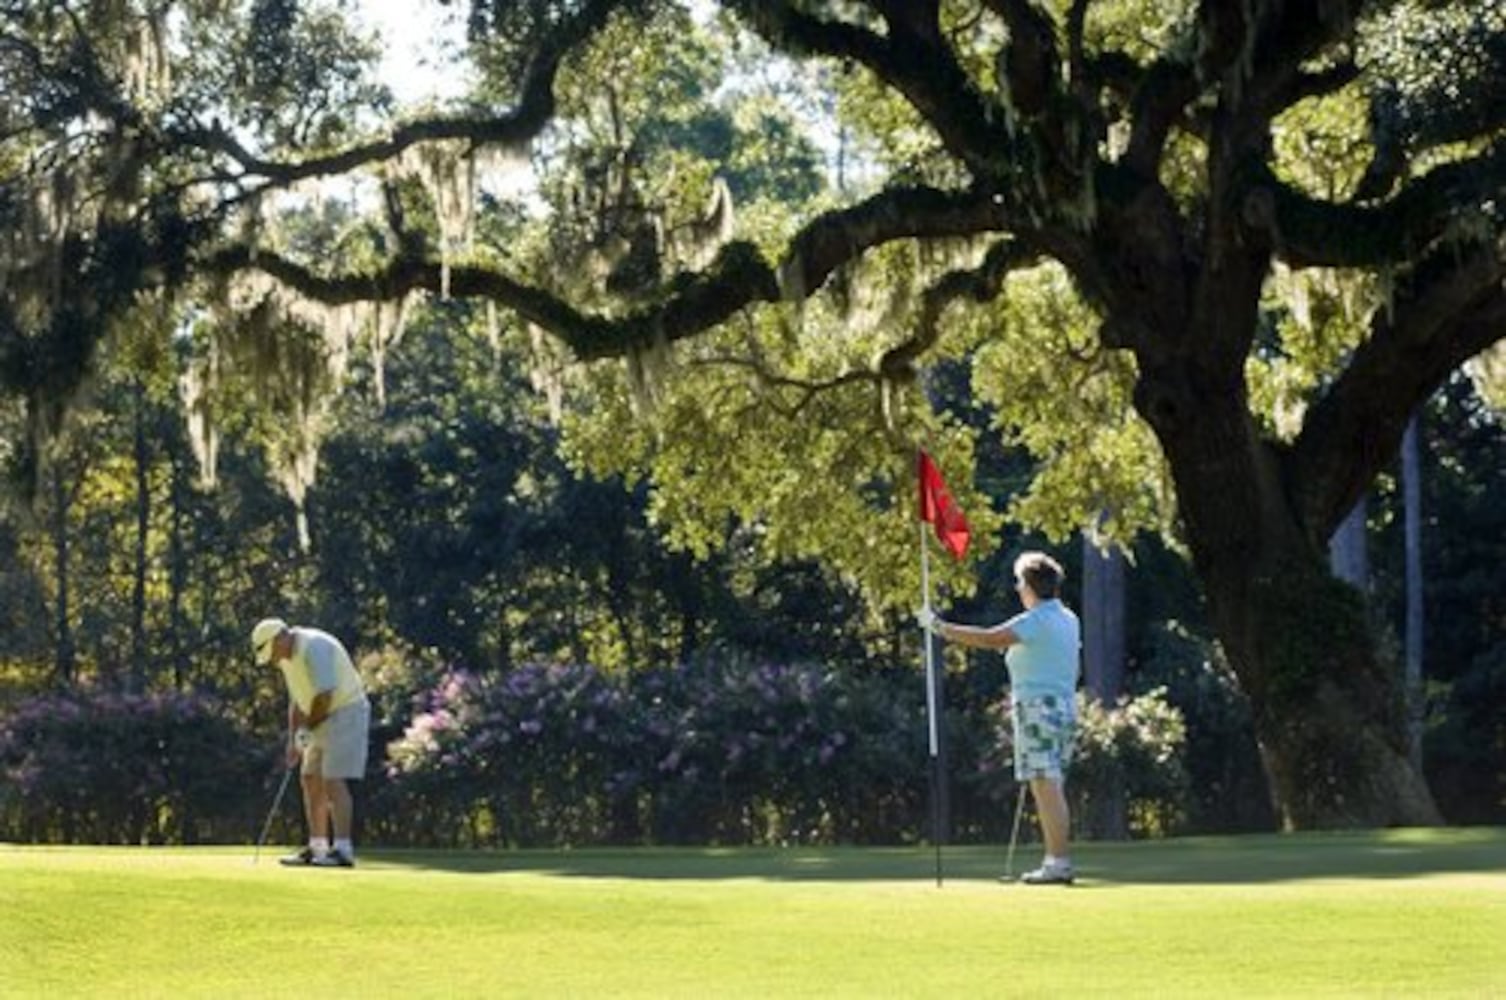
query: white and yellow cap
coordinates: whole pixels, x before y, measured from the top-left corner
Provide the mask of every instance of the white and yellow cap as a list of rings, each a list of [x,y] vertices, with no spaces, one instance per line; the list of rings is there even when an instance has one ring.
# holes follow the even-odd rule
[[[266,618],[256,624],[251,633],[254,661],[259,664],[270,664],[274,640],[288,628],[287,622],[279,618]]]

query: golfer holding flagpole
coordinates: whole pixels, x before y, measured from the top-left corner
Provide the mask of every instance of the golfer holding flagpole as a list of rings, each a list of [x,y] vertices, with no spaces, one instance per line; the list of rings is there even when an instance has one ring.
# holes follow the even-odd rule
[[[1081,628],[1078,618],[1059,598],[1064,572],[1054,559],[1042,552],[1031,551],[1021,554],[1014,563],[1015,589],[1026,611],[992,627],[965,626],[941,620],[927,604],[918,615],[922,627],[946,640],[977,648],[1005,650],[1011,685],[1011,704],[1014,727],[1014,764],[1017,781],[1028,782],[1045,839],[1046,854],[1042,866],[1020,877],[1022,882],[1033,885],[1071,884],[1075,877],[1069,850],[1070,815],[1064,789],[1065,771],[1071,759],[1075,736],[1075,692],[1080,671]]]
[[[353,842],[353,800],[347,781],[363,777],[367,760],[370,711],[364,685],[343,645],[329,633],[309,627],[291,627],[279,617],[260,620],[250,635],[256,663],[280,667],[289,693],[287,763],[290,768],[301,761],[300,775],[308,830],[308,847],[280,860],[282,864],[350,868],[356,863]]]

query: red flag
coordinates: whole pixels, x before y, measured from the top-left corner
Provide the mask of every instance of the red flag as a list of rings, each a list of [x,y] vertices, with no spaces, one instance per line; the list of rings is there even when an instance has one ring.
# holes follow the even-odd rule
[[[951,496],[937,467],[929,455],[922,450],[919,454],[918,469],[919,491],[919,511],[921,520],[933,524],[938,538],[959,560],[964,555],[970,540],[970,529],[965,517]]]

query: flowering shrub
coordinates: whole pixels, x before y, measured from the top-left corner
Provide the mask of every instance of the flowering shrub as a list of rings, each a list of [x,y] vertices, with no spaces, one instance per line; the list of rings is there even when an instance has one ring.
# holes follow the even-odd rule
[[[101,689],[80,689],[24,699],[0,721],[0,839],[130,844],[195,841],[222,833],[242,840],[248,827],[247,792],[273,765],[217,705],[201,697],[183,693],[124,694]]]
[[[1186,741],[1186,726],[1182,712],[1168,701],[1166,688],[1157,688],[1136,697],[1122,697],[1115,706],[1105,706],[1079,695],[1077,751],[1069,787],[1078,815],[1088,816],[1088,803],[1109,799],[1111,790],[1121,789],[1128,806],[1128,832],[1143,836],[1169,834],[1186,820],[1189,783],[1182,756]]]
[[[894,699],[887,686],[820,667],[702,663],[651,670],[613,680],[586,666],[528,666],[493,681],[454,671],[420,699],[406,732],[388,748],[389,777],[418,812],[441,817],[453,841],[519,843],[643,842],[763,843],[861,838],[879,823],[913,812],[914,784],[923,761],[915,745],[912,707]]]
[[[611,676],[581,665],[532,665],[492,678],[452,669],[424,687],[423,669],[371,672],[376,713],[373,730],[374,772],[357,792],[362,835],[370,842],[423,845],[534,845],[672,843],[745,844],[913,842],[930,835],[927,801],[927,743],[923,688],[913,670],[853,672],[813,665],[752,663],[726,659]],[[214,702],[187,694],[132,695],[86,689],[23,699],[0,717],[0,840],[126,843],[247,841],[256,834],[277,779],[279,746],[260,746]],[[1178,821],[1185,781],[1180,764],[1181,716],[1157,691],[1109,710],[1082,704],[1079,754],[1068,785],[1079,807],[1109,787],[1127,788],[1135,832],[1160,833]],[[953,689],[943,730],[952,776],[949,808],[955,840],[996,840],[1007,835],[1014,792],[1007,706],[986,705],[981,695]]]
[[[1122,791],[1128,805],[1128,832],[1139,835],[1165,835],[1184,820],[1189,786],[1181,755],[1186,741],[1186,727],[1181,711],[1168,701],[1165,688],[1157,688],[1137,697],[1123,697],[1115,706],[1103,706],[1080,691],[1077,696],[1077,724],[1075,753],[1067,775],[1067,790],[1075,822],[1080,823],[1092,814],[1091,807],[1112,798],[1116,790]],[[1013,777],[1013,727],[1008,699],[993,706],[994,744],[979,763],[996,797],[1012,796],[1017,789]]]
[[[923,778],[923,758],[912,708],[890,686],[861,675],[809,665],[703,663],[635,677],[634,701],[643,707],[655,757],[647,782],[654,839],[666,842],[782,843],[869,839],[889,815],[889,832],[913,817],[914,796]]]
[[[639,735],[626,704],[624,691],[590,666],[532,665],[493,680],[454,670],[419,698],[412,721],[388,749],[388,774],[402,800],[435,818],[441,828],[437,839],[529,844],[545,842],[573,843],[597,838],[631,798],[638,783]]]

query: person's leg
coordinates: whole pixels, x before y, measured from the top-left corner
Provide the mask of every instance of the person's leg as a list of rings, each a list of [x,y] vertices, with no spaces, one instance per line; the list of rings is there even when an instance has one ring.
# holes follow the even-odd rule
[[[317,852],[328,849],[330,815],[328,792],[324,775],[324,748],[317,743],[305,751],[301,780],[304,802],[305,816],[308,829],[309,846]]]
[[[1014,704],[1015,722],[1016,778],[1030,787],[1045,844],[1045,862],[1042,867],[1021,877],[1028,884],[1069,884],[1074,880],[1070,859],[1070,812],[1064,789],[1064,775],[1072,755],[1074,728],[1069,708],[1058,699],[1048,697]]]
[[[1070,814],[1062,782],[1048,778],[1034,778],[1029,782],[1042,830],[1047,855],[1064,862],[1069,858],[1070,844]]]
[[[326,752],[323,771],[333,830],[333,846],[337,855],[333,860],[347,866],[354,861],[353,828],[354,797],[348,782],[364,775],[369,743],[369,707],[363,702],[340,709],[329,719]]]
[[[324,780],[332,823],[334,840],[338,844],[342,843],[347,844],[351,841],[353,810],[353,800],[346,779],[330,778]]]

